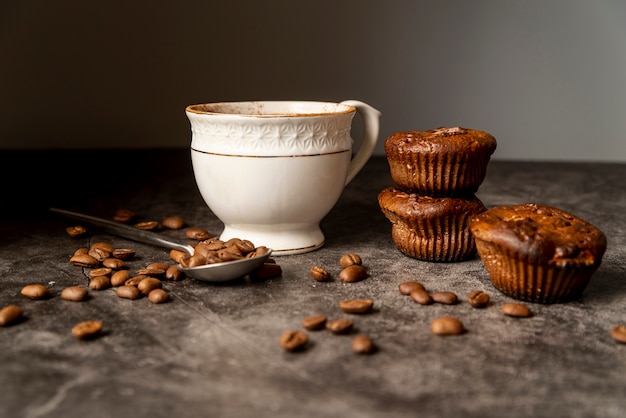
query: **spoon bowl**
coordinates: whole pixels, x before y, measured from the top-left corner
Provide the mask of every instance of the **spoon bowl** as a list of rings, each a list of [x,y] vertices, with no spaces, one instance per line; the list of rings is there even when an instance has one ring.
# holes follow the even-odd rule
[[[184,242],[149,231],[139,229],[112,221],[62,209],[50,208],[51,212],[70,218],[81,221],[98,228],[105,232],[121,237],[148,244],[156,245],[164,248],[180,250],[192,255],[194,254],[194,247]],[[223,282],[237,279],[245,276],[262,266],[271,255],[272,250],[268,248],[263,254],[254,257],[184,268],[179,263],[178,268],[188,276],[194,279],[207,282]]]

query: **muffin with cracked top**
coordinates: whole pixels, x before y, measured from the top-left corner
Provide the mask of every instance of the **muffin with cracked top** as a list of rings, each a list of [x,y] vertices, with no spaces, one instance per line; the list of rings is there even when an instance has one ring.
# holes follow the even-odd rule
[[[426,131],[408,131],[394,133],[385,140],[384,147],[394,184],[406,190],[429,196],[460,195],[470,195],[476,192],[485,177],[488,163],[497,146],[496,139],[490,134],[484,131],[459,127],[443,127]]]
[[[580,297],[593,275],[599,267],[607,246],[606,237],[602,231],[588,222],[558,208],[532,203],[518,205],[494,207],[472,217],[469,227],[476,243],[478,253],[495,287],[502,292],[514,298],[530,302],[547,304],[571,301]]]
[[[392,224],[391,236],[396,246],[403,254],[425,261],[444,262],[463,261],[476,255],[476,249],[474,241],[469,230],[469,222],[472,216],[486,210],[485,206],[476,196],[454,197],[445,196],[439,197],[432,197],[406,192],[396,187],[389,187],[382,190],[378,195],[379,206],[384,215]]]

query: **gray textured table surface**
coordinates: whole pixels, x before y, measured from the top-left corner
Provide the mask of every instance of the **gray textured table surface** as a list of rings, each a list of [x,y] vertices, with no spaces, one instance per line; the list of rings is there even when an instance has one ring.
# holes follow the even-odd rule
[[[626,324],[626,164],[558,164],[492,161],[478,195],[488,207],[529,202],[553,205],[569,211],[595,224],[608,235],[608,247],[603,263],[580,300],[560,305],[528,304],[535,315],[524,320],[501,315],[500,305],[513,300],[494,290],[479,259],[450,264],[421,262],[402,255],[391,242],[390,225],[378,208],[376,197],[380,189],[392,185],[385,158],[373,158],[345,191],[336,207],[321,224],[328,240],[323,248],[311,253],[276,258],[283,270],[282,277],[261,281],[242,280],[218,285],[188,280],[164,283],[172,296],[172,302],[154,306],[146,298],[134,301],[117,298],[112,290],[90,291],[90,300],[78,303],[61,300],[58,293],[68,285],[87,285],[86,271],[67,262],[75,249],[99,240],[137,249],[137,257],[129,263],[132,271],[167,258],[167,251],[98,233],[75,241],[63,231],[71,223],[47,213],[49,205],[109,217],[118,208],[129,208],[148,220],[178,214],[189,223],[219,234],[221,225],[203,203],[194,184],[187,150],[156,151],[46,152],[1,152],[3,187],[0,244],[0,306],[15,303],[23,309],[26,319],[15,325],[0,328],[0,417],[258,417],[626,417],[626,346],[612,340],[608,331],[615,325]],[[300,319],[319,312],[331,318],[345,317],[336,306],[340,299],[366,297],[375,300],[374,313],[356,317],[354,334],[340,337],[325,331],[309,332],[311,343],[302,353],[286,353],[277,344],[282,331],[300,327]],[[397,284],[408,279],[420,280],[429,290],[455,291],[461,304],[420,306],[398,293]],[[360,253],[370,277],[360,283],[344,284],[337,279],[339,256],[349,252]],[[431,335],[430,321],[444,314],[460,318],[469,332],[452,338]],[[77,341],[71,334],[72,325],[87,319],[101,319],[105,333],[93,341]],[[371,355],[357,355],[351,351],[351,336],[364,332],[373,338],[379,349]],[[19,292],[28,283],[47,284],[54,297],[43,301],[27,300]],[[471,309],[464,297],[475,288],[490,293],[493,304],[483,310]],[[315,282],[308,273],[314,264],[327,268],[336,278],[326,283]]]

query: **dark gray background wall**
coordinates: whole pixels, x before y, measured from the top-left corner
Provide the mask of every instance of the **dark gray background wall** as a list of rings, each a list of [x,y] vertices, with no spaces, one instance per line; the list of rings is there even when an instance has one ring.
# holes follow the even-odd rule
[[[188,147],[191,138],[184,109],[187,104],[227,100],[363,100],[382,111],[381,142],[377,152],[383,155],[382,140],[395,131],[459,125],[488,131],[498,138],[497,159],[626,161],[626,2],[619,0],[505,0],[445,1],[314,0],[145,1],[19,0],[0,5],[0,149]]]

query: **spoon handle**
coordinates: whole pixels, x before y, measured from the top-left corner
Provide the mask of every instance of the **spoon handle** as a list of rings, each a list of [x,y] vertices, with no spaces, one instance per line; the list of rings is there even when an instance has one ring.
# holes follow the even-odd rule
[[[96,227],[107,233],[139,242],[158,246],[170,249],[175,249],[183,251],[193,255],[194,249],[192,246],[176,239],[163,236],[154,232],[142,230],[138,228],[112,221],[88,215],[57,208],[50,208],[51,212],[70,218],[81,221]]]

